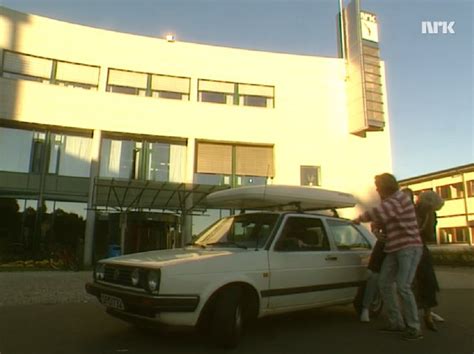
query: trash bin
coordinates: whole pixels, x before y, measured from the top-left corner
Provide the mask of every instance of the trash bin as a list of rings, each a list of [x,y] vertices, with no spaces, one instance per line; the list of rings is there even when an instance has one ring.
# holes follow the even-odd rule
[[[112,244],[108,246],[107,257],[108,258],[120,256],[122,252],[121,251],[121,247],[118,245],[116,244]]]

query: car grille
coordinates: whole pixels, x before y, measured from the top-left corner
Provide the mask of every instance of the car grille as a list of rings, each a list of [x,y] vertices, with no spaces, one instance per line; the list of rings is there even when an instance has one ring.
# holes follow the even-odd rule
[[[131,280],[131,273],[133,272],[133,268],[132,268],[106,266],[105,265],[104,281],[110,283],[125,286],[133,287]]]

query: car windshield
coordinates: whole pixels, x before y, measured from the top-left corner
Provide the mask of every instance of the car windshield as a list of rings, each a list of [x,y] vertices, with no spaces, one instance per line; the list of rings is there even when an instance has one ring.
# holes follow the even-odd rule
[[[262,213],[257,213],[253,214],[243,214],[232,216],[219,220],[201,233],[195,243],[200,246],[219,246],[228,247],[251,248],[260,248],[264,246],[272,231],[279,216],[278,214]]]

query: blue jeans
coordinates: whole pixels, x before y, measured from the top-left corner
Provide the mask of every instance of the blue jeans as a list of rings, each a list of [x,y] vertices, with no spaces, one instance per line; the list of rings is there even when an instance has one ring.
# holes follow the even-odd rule
[[[411,329],[420,331],[420,324],[416,300],[411,288],[422,253],[422,247],[410,247],[394,252],[388,253],[383,262],[379,277],[379,285],[386,309],[389,325],[393,327],[404,328],[406,324]],[[403,312],[403,317],[399,307],[396,291],[397,289]]]
[[[368,309],[370,308],[370,306],[374,300],[375,296],[377,293],[378,289],[379,273],[373,272],[369,270],[370,273],[368,278],[367,281],[365,289],[362,303],[362,307]]]

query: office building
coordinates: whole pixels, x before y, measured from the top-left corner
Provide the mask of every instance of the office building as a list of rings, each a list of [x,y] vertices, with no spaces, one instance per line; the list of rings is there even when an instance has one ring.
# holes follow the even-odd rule
[[[0,7],[0,206],[8,216],[0,227],[0,244],[8,255],[29,252],[36,257],[56,244],[68,244],[83,251],[86,264],[105,256],[110,245],[118,244],[125,252],[182,245],[204,226],[202,213],[216,215],[216,211],[205,211],[202,201],[209,192],[223,188],[265,183],[312,186],[347,191],[363,197],[373,190],[373,175],[391,170],[390,132],[384,69],[376,37],[363,30],[368,23],[376,31],[376,15],[360,13],[357,0],[343,12],[341,57],[307,56],[188,43],[171,38],[153,38],[83,26]]]

